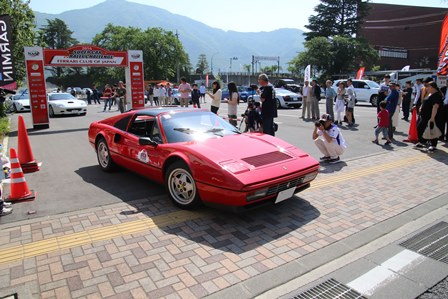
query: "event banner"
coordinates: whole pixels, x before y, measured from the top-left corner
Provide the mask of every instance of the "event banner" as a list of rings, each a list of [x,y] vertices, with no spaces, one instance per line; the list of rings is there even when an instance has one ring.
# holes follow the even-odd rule
[[[360,80],[361,79],[363,78],[365,70],[365,67],[360,67],[358,71],[357,72],[356,79]]]
[[[15,78],[15,74],[14,70],[13,63],[12,47],[10,17],[9,15],[0,15],[0,54],[1,52],[0,61],[0,87],[7,89],[16,89]]]
[[[49,126],[48,104],[47,103],[46,86],[44,73],[43,54],[43,49],[40,47],[24,47],[25,61],[26,62],[28,85],[32,118],[34,128],[40,127],[41,128],[48,128]]]
[[[446,14],[444,20],[442,27],[441,34],[440,43],[439,54],[439,58],[437,71],[437,75],[440,76],[444,76],[448,75],[448,14]]]
[[[126,52],[108,51],[99,47],[91,45],[78,45],[64,50],[44,49],[44,60],[45,66],[54,66],[83,67],[89,66],[92,67],[124,67],[128,66]]]
[[[144,100],[144,83],[143,56],[143,52],[139,50],[128,50],[128,56],[129,66],[126,70],[126,77],[127,95],[132,95],[129,97],[127,97],[127,101],[131,106],[132,109],[143,108],[145,103]]]

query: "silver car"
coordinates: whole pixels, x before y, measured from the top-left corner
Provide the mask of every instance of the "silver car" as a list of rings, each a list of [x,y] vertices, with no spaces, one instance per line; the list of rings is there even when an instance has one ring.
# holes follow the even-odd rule
[[[371,103],[372,106],[377,106],[378,94],[380,86],[379,84],[373,81],[369,80],[363,80],[353,79],[352,81],[356,96],[356,102],[364,102]],[[343,81],[347,85],[347,79],[337,80],[333,83],[332,87],[337,93],[338,84]]]
[[[19,90],[16,94],[9,97],[7,101],[9,102],[8,105],[10,105],[12,111],[15,112],[24,112],[29,111],[31,110],[30,103],[30,96],[27,89],[23,90]]]
[[[283,108],[300,108],[302,105],[302,95],[299,93],[295,93],[290,91],[283,88],[274,88],[275,92],[275,98],[276,104],[278,109]],[[259,103],[260,99],[260,98],[258,94],[256,94],[248,97],[248,101],[253,100]]]
[[[52,117],[59,115],[86,115],[87,111],[87,104],[84,100],[80,100],[68,93],[48,93],[49,116]]]

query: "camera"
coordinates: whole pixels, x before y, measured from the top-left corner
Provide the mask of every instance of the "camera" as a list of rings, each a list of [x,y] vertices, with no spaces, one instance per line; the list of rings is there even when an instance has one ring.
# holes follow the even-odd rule
[[[325,121],[321,120],[317,121],[316,120],[315,125],[316,127],[320,127],[321,125],[324,126],[325,125]]]

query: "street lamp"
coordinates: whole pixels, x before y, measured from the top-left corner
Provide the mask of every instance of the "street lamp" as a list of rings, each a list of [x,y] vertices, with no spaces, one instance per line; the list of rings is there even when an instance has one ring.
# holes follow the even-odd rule
[[[211,57],[211,65],[210,63],[211,67],[211,74],[213,74],[213,57],[218,54],[220,53],[218,52],[214,53]]]
[[[238,60],[238,58],[236,57],[230,57],[230,65],[229,70],[233,69],[232,68],[232,61],[234,60]]]

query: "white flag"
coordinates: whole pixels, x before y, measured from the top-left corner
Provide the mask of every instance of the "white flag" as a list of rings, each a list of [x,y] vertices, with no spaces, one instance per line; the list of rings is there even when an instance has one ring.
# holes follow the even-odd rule
[[[410,65],[408,65],[404,66],[401,70],[402,71],[409,71],[410,69]]]
[[[309,83],[311,76],[311,65],[308,65],[305,70],[304,75],[304,81],[308,81]]]

